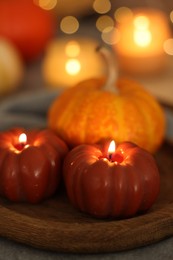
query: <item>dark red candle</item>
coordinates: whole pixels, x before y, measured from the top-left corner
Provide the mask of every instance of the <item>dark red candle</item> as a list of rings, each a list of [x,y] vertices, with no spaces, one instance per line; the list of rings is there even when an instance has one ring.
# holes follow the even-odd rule
[[[68,196],[73,205],[82,211],[90,214],[93,216],[102,218],[111,217],[116,217],[120,218],[131,217],[139,212],[143,212],[149,209],[155,201],[158,195],[160,188],[160,175],[155,161],[152,155],[136,145],[128,142],[125,142],[118,145],[115,151],[105,151],[105,146],[81,145],[76,147],[68,153],[64,161],[63,174]]]
[[[47,129],[41,130],[31,130],[27,131],[24,129],[16,128],[0,133],[0,194],[10,200],[15,202],[24,201],[32,203],[37,203],[44,199],[49,197],[54,194],[60,182],[62,161],[68,150],[66,144],[56,135],[52,131]]]

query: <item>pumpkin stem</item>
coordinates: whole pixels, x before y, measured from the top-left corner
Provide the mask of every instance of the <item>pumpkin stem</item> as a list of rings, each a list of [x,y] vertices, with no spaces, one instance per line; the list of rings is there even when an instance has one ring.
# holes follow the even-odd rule
[[[118,75],[116,68],[114,59],[112,54],[107,48],[100,46],[95,49],[100,52],[105,60],[106,61],[108,70],[107,74],[107,81],[106,81],[104,86],[103,89],[104,90],[116,93],[118,93],[118,91],[115,85],[115,84],[117,77],[117,73]]]

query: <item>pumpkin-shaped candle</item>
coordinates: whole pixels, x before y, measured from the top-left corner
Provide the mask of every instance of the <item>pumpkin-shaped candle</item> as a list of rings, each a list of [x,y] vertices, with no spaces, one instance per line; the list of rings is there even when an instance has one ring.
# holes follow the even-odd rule
[[[134,144],[129,142],[125,142],[118,145],[115,151],[111,149],[107,151],[101,146],[91,145],[81,145],[74,148],[68,153],[64,161],[63,173],[68,196],[72,204],[78,209],[93,216],[101,218],[124,218],[131,217],[140,212],[144,212],[150,208],[157,198],[160,188],[160,178],[158,169],[155,161],[152,155],[145,150]]]
[[[0,195],[12,201],[17,202],[23,201],[33,203],[37,203],[53,195],[58,187],[60,181],[62,161],[68,150],[66,143],[50,130],[32,130],[28,131],[20,128],[16,128],[0,133],[0,172],[1,170],[0,179]]]

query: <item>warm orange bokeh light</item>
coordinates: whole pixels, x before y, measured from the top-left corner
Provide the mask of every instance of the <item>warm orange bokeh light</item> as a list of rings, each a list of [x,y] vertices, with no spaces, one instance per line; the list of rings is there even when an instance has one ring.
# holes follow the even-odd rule
[[[65,65],[65,69],[68,74],[73,76],[77,75],[80,71],[81,69],[81,65],[79,60],[77,59],[71,59],[67,60],[67,61]]]
[[[133,25],[134,23],[134,33],[133,35],[135,43],[139,46],[144,47],[148,46],[151,42],[152,38],[151,32],[149,28],[150,23],[149,19],[145,16],[137,16],[134,20]]]
[[[68,57],[77,57],[80,53],[81,49],[80,51],[80,46],[77,41],[71,41],[67,43],[65,48],[65,52]]]

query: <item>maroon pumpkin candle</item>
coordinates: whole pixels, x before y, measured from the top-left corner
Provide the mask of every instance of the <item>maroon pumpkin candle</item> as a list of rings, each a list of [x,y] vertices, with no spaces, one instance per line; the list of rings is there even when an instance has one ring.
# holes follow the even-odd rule
[[[66,144],[59,137],[49,130],[33,130],[27,131],[20,128],[16,128],[0,133],[0,194],[12,201],[17,202],[24,201],[32,203],[37,203],[44,199],[49,197],[55,193],[59,183],[61,175],[62,160],[68,151]]]
[[[143,212],[149,209],[155,201],[158,195],[160,188],[160,178],[156,162],[151,154],[132,143],[126,142],[118,145],[115,151],[107,151],[99,146],[85,145],[81,145],[76,147],[68,153],[64,161],[63,174],[68,196],[73,205],[82,211],[101,218],[112,217],[119,217],[121,218],[134,216],[137,212]]]

